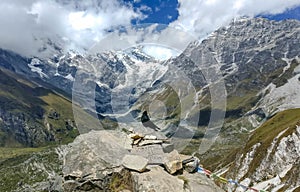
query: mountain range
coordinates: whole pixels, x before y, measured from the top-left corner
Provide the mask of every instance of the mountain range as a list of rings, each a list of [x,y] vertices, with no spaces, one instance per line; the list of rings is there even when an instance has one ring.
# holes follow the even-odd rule
[[[46,45],[52,47],[53,54],[50,58],[25,57],[8,50],[0,50],[1,81],[0,92],[0,144],[4,151],[10,147],[34,147],[39,151],[24,149],[19,155],[26,161],[30,154],[49,154],[43,147],[69,143],[80,133],[85,133],[93,129],[122,129],[122,123],[134,126],[138,121],[142,111],[149,110],[153,120],[183,153],[196,155],[204,166],[224,177],[230,177],[248,186],[252,186],[262,190],[283,191],[296,191],[300,189],[299,177],[300,149],[300,54],[300,22],[295,20],[273,21],[260,18],[251,19],[243,18],[231,22],[228,26],[220,28],[201,42],[193,42],[178,56],[165,61],[160,61],[142,51],[144,46],[137,46],[122,52],[107,52],[91,55],[84,55],[71,51],[66,53],[57,45],[49,40]],[[0,171],[0,189],[5,181],[9,186],[5,190],[18,190],[18,180],[10,180],[5,168],[10,160],[16,164],[12,166],[30,166],[16,160],[14,155],[2,156]],[[197,149],[209,139],[214,141],[210,149],[200,153]],[[241,188],[228,184],[216,183],[224,189],[230,191],[241,191]],[[34,181],[23,180],[34,189]],[[45,182],[47,177],[37,181],[37,183]]]

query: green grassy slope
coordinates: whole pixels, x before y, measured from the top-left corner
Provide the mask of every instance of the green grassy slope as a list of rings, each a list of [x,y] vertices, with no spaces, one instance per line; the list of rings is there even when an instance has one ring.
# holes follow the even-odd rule
[[[278,138],[279,142],[283,137],[290,135],[295,132],[296,126],[296,125],[300,126],[300,109],[292,109],[284,111],[278,113],[271,118],[267,121],[264,124],[254,131],[246,145],[244,149],[243,148],[243,153],[245,154],[251,150],[251,147],[257,143],[261,143],[261,144],[257,149],[257,154],[254,161],[250,164],[250,167],[248,173],[249,175],[253,173],[257,167],[258,167],[265,156],[266,152],[267,154],[267,150],[271,145],[271,144],[275,137],[279,135],[282,131],[287,130]]]
[[[73,111],[74,107],[80,115],[81,119],[89,122],[92,127],[98,125],[98,120],[76,105],[72,106],[70,99],[42,86],[36,84],[10,71],[0,68],[0,191],[48,191],[45,187],[50,186],[55,182],[51,178],[55,172],[55,177],[60,175],[62,163],[59,159],[54,147],[71,142],[79,133],[74,120]],[[32,137],[32,142],[26,142],[26,137]],[[25,135],[17,135],[22,128]],[[42,133],[49,137],[39,137]]]
[[[62,163],[54,149],[50,148],[32,148],[20,149],[0,148],[0,152],[3,153],[5,158],[0,158],[0,192],[23,191],[54,191],[49,189],[49,187],[54,185],[57,181],[53,180],[61,175]]]
[[[67,98],[57,94],[54,92],[48,89],[35,84],[24,78],[9,71],[0,68],[0,118],[2,112],[2,119],[0,119],[0,147],[33,147],[65,143],[71,142],[79,133],[76,127],[73,115],[73,110],[71,101]],[[83,119],[96,122],[97,120],[79,107],[74,106],[81,112]],[[32,139],[26,139],[27,137]]]

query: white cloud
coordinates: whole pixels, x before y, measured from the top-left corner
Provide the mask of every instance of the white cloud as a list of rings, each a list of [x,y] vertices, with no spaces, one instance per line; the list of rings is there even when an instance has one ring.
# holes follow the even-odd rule
[[[145,47],[144,45],[143,51],[147,54],[159,60],[167,60],[171,58],[172,57],[178,56],[180,53],[176,50],[165,47],[160,46],[156,45],[146,45]]]
[[[91,28],[96,25],[97,25],[96,23],[102,24],[102,19],[101,17],[98,19],[89,14],[85,14],[85,12],[81,11],[78,12],[74,12],[69,14],[69,20],[73,29],[77,30],[81,30]]]
[[[94,45],[89,51],[90,53],[94,53],[112,50],[119,51],[133,47],[139,45],[146,45],[151,47],[150,51],[153,53],[155,52],[154,48],[159,48],[156,51],[156,55],[160,54],[164,56],[168,52],[158,53],[163,50],[159,47],[164,47],[173,51],[173,53],[180,53],[185,50],[189,43],[196,40],[196,37],[192,36],[184,31],[180,29],[174,28],[166,25],[160,24],[153,24],[151,25],[140,25],[137,27],[128,27],[122,30],[123,31],[118,31],[107,36],[106,36]]]
[[[281,13],[290,8],[300,5],[300,1],[298,0],[235,0],[200,0],[179,0],[180,5],[178,10],[179,12],[179,16],[177,20],[170,25],[175,26],[181,26],[192,33],[200,38],[204,38],[208,34],[220,27],[229,23],[233,19],[237,17],[243,16],[247,16],[252,17],[259,14],[276,14]]]
[[[65,49],[72,48],[88,48],[97,41],[99,41],[105,37],[110,29],[120,26],[126,26],[130,25],[133,19],[142,19],[148,16],[141,13],[141,10],[146,10],[150,8],[144,6],[140,9],[135,9],[131,4],[125,3],[120,0],[14,0],[1,0],[0,9],[0,47],[6,49],[12,50],[27,56],[36,56],[41,54],[38,50],[45,47],[45,43],[49,38],[53,42],[57,43]],[[187,35],[182,29],[187,29],[195,36],[202,38],[218,28],[230,22],[233,18],[244,15],[251,16],[263,13],[267,13],[276,14],[300,4],[299,0],[251,0],[180,0],[179,15],[178,21],[173,22],[170,26],[183,27],[178,30],[174,28],[167,28],[159,32],[155,31],[149,32],[127,31],[132,34],[130,45],[134,42],[139,42],[141,38],[146,43],[156,42],[180,50],[188,44],[194,37]],[[105,44],[110,45],[111,41]]]
[[[28,0],[24,1],[14,0],[2,0],[0,6],[0,47],[6,49],[12,50],[27,56],[39,55],[38,49],[44,47],[45,40],[49,39],[62,45],[66,45],[63,39],[68,42],[68,47],[76,47],[87,48],[96,40],[100,38],[107,33],[107,30],[122,25],[130,25],[132,19],[143,17],[140,12],[136,13],[130,4],[122,4],[117,0],[84,0],[80,1],[74,0]]]

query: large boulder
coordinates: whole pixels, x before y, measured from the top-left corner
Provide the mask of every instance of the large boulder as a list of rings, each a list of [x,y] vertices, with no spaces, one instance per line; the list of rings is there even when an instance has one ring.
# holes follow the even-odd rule
[[[132,174],[133,184],[134,182],[133,190],[136,192],[142,191],[145,192],[175,192],[220,192],[224,191],[219,187],[211,180],[204,175],[200,174],[191,174],[184,171],[182,175],[175,176],[168,174],[161,166],[155,166],[157,167],[152,167],[150,171],[142,173],[141,174],[136,172]]]
[[[122,168],[122,160],[125,155],[129,154],[128,145],[126,140],[127,136],[125,133],[113,131],[92,131],[92,132],[78,136],[73,143],[69,144],[69,150],[65,156],[64,160],[64,164],[63,171],[65,181],[64,186],[65,190],[67,187],[70,191],[81,188],[98,188],[104,190],[107,185],[109,181],[109,175],[115,172],[119,172]]]

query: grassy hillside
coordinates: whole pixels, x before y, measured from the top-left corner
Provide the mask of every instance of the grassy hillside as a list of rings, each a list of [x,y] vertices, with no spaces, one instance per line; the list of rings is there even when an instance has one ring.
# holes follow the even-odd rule
[[[244,149],[243,148],[244,153],[246,153],[250,151],[252,146],[256,144],[257,143],[261,143],[257,150],[258,152],[255,158],[255,159],[250,165],[249,173],[247,174],[252,174],[256,168],[257,167],[258,167],[265,156],[266,152],[267,154],[267,150],[271,145],[271,144],[275,137],[279,135],[282,131],[287,130],[278,138],[279,142],[283,137],[290,135],[295,132],[296,126],[296,125],[300,126],[300,109],[291,109],[289,110],[283,111],[278,113],[271,118],[267,121],[264,124],[254,131],[246,145]]]
[[[57,154],[53,148],[20,148],[16,149],[6,148],[0,148],[0,153],[5,155],[0,158],[0,191],[6,192],[15,191],[61,191],[57,190],[50,189],[50,187],[54,188],[53,186],[57,185],[59,188],[59,175],[61,175],[61,169],[62,163]]]
[[[48,89],[35,84],[22,77],[4,69],[0,69],[0,147],[33,147],[65,143],[71,142],[79,133],[74,121],[72,104],[70,100]],[[76,107],[82,115],[83,119],[87,119],[90,121],[98,121],[96,119],[78,107]]]
[[[76,105],[72,106],[71,100],[45,87],[45,83],[41,86],[22,77],[10,71],[0,68],[0,191],[48,191],[49,187],[56,185],[59,186],[59,179],[61,172],[62,163],[59,159],[54,147],[71,142],[79,133],[74,120],[73,112],[74,106],[81,118],[78,122],[87,121],[92,128],[98,125],[98,119],[94,117]]]

